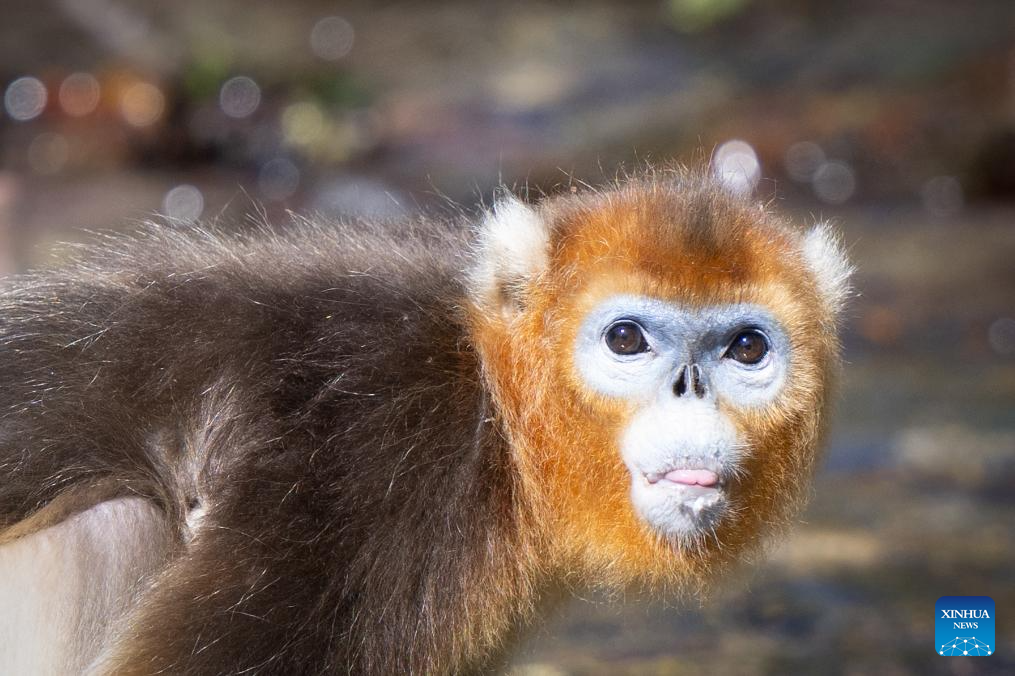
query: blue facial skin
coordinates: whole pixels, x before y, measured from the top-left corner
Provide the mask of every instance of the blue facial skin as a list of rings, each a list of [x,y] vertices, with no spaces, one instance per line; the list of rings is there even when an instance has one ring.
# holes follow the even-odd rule
[[[768,310],[753,304],[731,304],[700,307],[689,307],[644,296],[620,295],[602,301],[589,313],[580,328],[575,345],[575,367],[588,387],[604,396],[623,399],[633,404],[632,416],[617,438],[618,452],[631,474],[631,501],[637,513],[656,532],[690,546],[713,531],[714,527],[729,511],[728,480],[737,474],[744,456],[752,451],[724,408],[757,409],[771,404],[781,394],[789,372],[791,347],[787,333]],[[647,349],[629,354],[618,354],[608,346],[607,335],[618,322],[630,322],[639,326]],[[731,343],[743,330],[763,334],[768,349],[756,364],[742,363],[728,355]],[[717,483],[707,486],[692,486],[659,479],[670,471],[681,469],[714,471]]]
[[[588,385],[600,394],[647,403],[655,399],[674,397],[674,385],[683,366],[695,364],[700,368],[707,396],[735,407],[752,408],[764,406],[772,402],[783,388],[790,363],[790,341],[784,329],[767,309],[751,304],[733,304],[690,308],[644,296],[618,295],[603,301],[588,314],[578,333],[575,352],[575,365]],[[640,327],[648,344],[648,351],[630,355],[617,355],[607,347],[604,338],[609,328],[619,321],[632,321]],[[732,341],[742,330],[758,330],[768,341],[768,352],[758,364],[745,364],[725,356]]]

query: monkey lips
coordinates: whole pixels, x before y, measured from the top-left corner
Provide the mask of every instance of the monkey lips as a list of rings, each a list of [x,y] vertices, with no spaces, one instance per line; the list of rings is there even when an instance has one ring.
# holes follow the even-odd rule
[[[656,529],[680,541],[696,540],[699,535],[710,530],[720,519],[725,511],[728,499],[723,490],[724,486],[719,469],[709,469],[693,460],[684,466],[643,473],[641,481],[635,481],[632,487],[634,501],[643,517]]]
[[[703,469],[674,469],[660,476],[656,475],[646,476],[650,483],[656,483],[660,481],[664,481],[676,484],[691,486],[713,487],[717,485],[719,480],[717,474],[711,470]]]

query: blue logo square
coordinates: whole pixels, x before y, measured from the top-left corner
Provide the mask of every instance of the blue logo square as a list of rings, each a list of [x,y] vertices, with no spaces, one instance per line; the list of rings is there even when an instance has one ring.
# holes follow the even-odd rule
[[[992,598],[985,596],[943,596],[937,600],[935,607],[935,634],[936,652],[943,656],[991,656],[996,648],[995,639],[995,604]]]

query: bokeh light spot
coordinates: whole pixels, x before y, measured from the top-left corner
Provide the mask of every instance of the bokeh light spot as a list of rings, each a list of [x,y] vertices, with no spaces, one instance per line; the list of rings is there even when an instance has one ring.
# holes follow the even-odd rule
[[[322,140],[325,129],[325,121],[324,114],[318,106],[311,102],[298,102],[289,106],[283,111],[281,119],[283,134],[288,143],[296,145],[311,146],[316,144]]]
[[[164,215],[173,220],[184,221],[188,222],[197,220],[201,215],[204,209],[204,197],[200,190],[193,185],[181,184],[168,191],[163,198],[162,210]]]
[[[812,186],[817,197],[824,202],[831,204],[842,204],[852,197],[856,188],[856,180],[853,170],[847,163],[840,161],[830,161],[822,164],[814,173],[812,181]]]
[[[17,79],[10,83],[5,92],[4,105],[9,117],[19,121],[26,121],[36,118],[45,108],[48,96],[46,88],[41,81],[36,78],[25,76]]]
[[[338,16],[330,16],[321,19],[315,23],[311,31],[310,38],[311,49],[316,56],[326,61],[337,61],[346,56],[352,50],[355,34],[353,27],[347,20]]]
[[[905,332],[905,326],[901,315],[894,308],[884,305],[873,305],[869,310],[860,316],[857,322],[859,333],[869,340],[880,345],[887,345],[896,344],[903,336]]]
[[[786,151],[784,157],[784,165],[787,173],[791,179],[798,182],[807,183],[811,182],[817,170],[826,160],[825,154],[821,147],[815,143],[807,141],[802,141],[791,145]]]
[[[251,77],[239,76],[227,80],[220,89],[219,98],[220,107],[224,114],[233,118],[244,118],[249,116],[257,110],[261,100],[261,89]]]
[[[66,114],[75,117],[85,116],[95,111],[100,101],[101,88],[97,79],[89,73],[73,73],[63,80],[59,88],[58,97],[61,107]]]
[[[121,112],[125,120],[133,126],[140,127],[148,126],[158,121],[164,111],[165,103],[165,98],[159,87],[147,82],[138,82],[129,86],[123,94],[120,103]]]
[[[33,139],[28,148],[27,153],[28,163],[35,172],[42,175],[51,175],[59,173],[67,163],[70,151],[67,139],[61,134],[47,132],[40,134]]]
[[[760,163],[752,146],[743,140],[731,140],[722,144],[717,150],[712,161],[714,175],[726,186],[734,192],[741,194],[748,194],[756,187],[761,175]]]
[[[988,330],[988,340],[993,350],[998,354],[1004,356],[1009,356],[1015,354],[1015,319],[1007,317],[1002,317],[993,322]]]

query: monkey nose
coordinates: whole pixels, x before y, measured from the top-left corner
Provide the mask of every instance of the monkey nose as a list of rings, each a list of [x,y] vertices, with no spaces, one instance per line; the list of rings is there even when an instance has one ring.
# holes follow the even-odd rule
[[[694,396],[700,399],[706,395],[707,391],[702,371],[699,365],[695,364],[685,365],[680,367],[677,379],[674,385],[674,391],[677,397]]]

